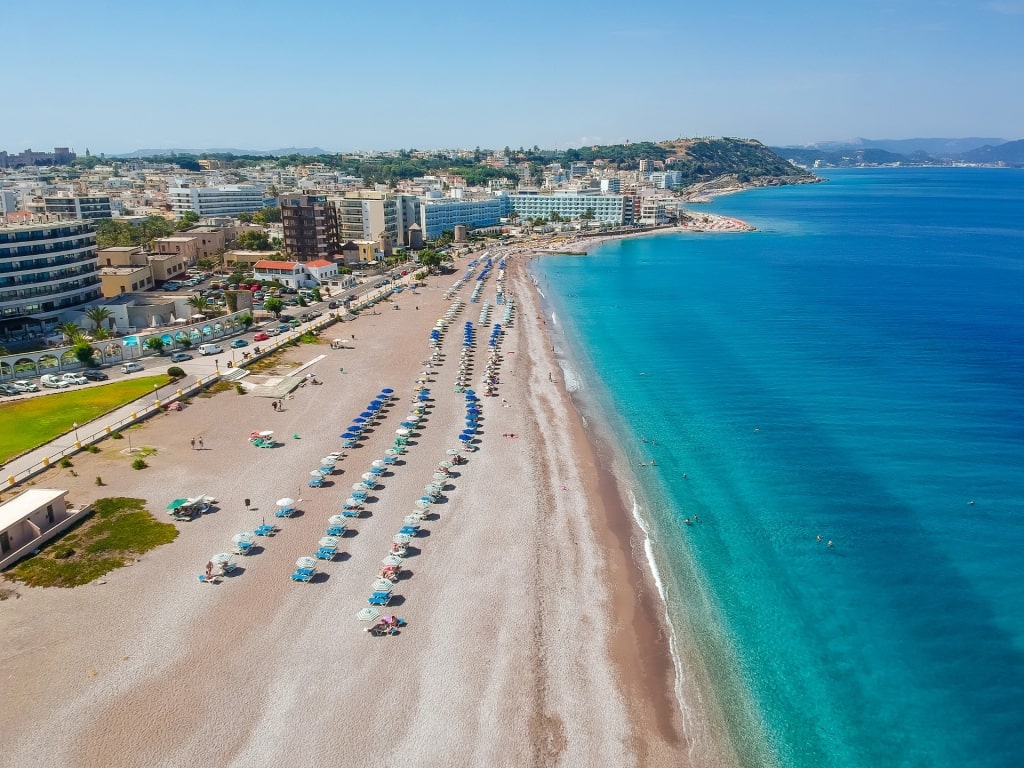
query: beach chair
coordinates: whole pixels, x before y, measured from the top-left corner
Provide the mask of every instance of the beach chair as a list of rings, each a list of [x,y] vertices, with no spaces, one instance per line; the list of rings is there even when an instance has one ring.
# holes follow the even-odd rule
[[[399,534],[405,535],[416,536],[420,530],[420,526],[416,525],[405,525],[400,529]]]
[[[271,536],[280,530],[277,526],[270,524],[263,524],[255,528],[254,534],[258,536]]]
[[[361,511],[359,508],[345,508],[341,513],[344,517],[351,518],[356,518],[360,517]]]
[[[309,479],[308,486],[312,488],[320,488],[324,486],[324,481],[322,477],[314,477]]]
[[[275,512],[275,517],[282,518],[291,518],[296,512],[295,508],[289,507],[283,507]]]
[[[388,606],[392,596],[391,593],[385,592],[374,592],[368,600],[368,604],[375,606]]]
[[[336,548],[330,547],[320,547],[314,555],[317,559],[326,560],[332,560],[336,553]]]
[[[233,550],[233,554],[244,555],[248,555],[251,551],[253,544],[252,542],[237,542]]]
[[[344,535],[346,528],[344,525],[330,525],[326,530],[326,535],[331,536],[340,536]]]
[[[299,568],[290,575],[291,580],[298,582],[306,583],[310,582],[315,574],[315,569],[309,568]]]

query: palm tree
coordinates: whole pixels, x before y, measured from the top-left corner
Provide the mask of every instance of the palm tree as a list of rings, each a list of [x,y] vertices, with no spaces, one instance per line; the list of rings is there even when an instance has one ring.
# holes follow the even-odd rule
[[[194,314],[204,315],[208,316],[214,306],[203,296],[196,295],[187,300],[187,304],[195,310]]]
[[[83,340],[84,336],[83,329],[74,322],[66,322],[56,327],[63,334],[69,345],[73,345]]]
[[[93,323],[95,331],[100,329],[104,322],[113,315],[112,311],[105,307],[99,306],[89,308],[84,313],[85,317]]]

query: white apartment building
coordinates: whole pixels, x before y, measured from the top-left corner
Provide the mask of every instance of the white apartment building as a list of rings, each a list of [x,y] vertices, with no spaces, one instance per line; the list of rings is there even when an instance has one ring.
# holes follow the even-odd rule
[[[577,192],[562,192],[551,194],[518,194],[511,196],[513,208],[521,220],[539,218],[549,218],[552,213],[558,213],[563,219],[579,219],[589,211],[593,214],[593,221],[618,225],[631,224],[633,220],[633,205],[631,197],[622,195],[581,194]]]
[[[259,187],[251,185],[226,185],[215,187],[199,187],[185,186],[169,187],[168,192],[168,199],[174,213],[178,218],[188,211],[193,211],[202,217],[221,216],[231,216],[243,212],[256,212],[264,206],[263,192]]]
[[[423,199],[420,203],[420,222],[425,238],[436,238],[447,230],[453,230],[458,225],[465,225],[471,228],[496,225],[513,211],[513,207],[510,195],[501,194],[479,200],[445,199]]]
[[[383,233],[389,237],[393,246],[401,247],[407,243],[408,229],[419,218],[419,199],[414,196],[374,190],[362,189],[329,196],[328,201],[334,205],[338,221],[339,241],[360,240],[377,241]]]

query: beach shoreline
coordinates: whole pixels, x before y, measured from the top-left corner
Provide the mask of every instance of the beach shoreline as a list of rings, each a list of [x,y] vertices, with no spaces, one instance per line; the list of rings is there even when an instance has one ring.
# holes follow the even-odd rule
[[[397,527],[455,437],[465,406],[452,388],[463,322],[476,326],[474,379],[483,370],[485,327],[502,320],[500,304],[481,322],[482,305],[468,303],[472,280],[455,293],[466,302],[447,333],[446,356],[436,368],[424,367],[429,329],[452,303],[450,281],[396,296],[397,310],[365,315],[325,333],[354,337],[347,349],[302,345],[283,351],[280,373],[315,359],[324,386],[297,389],[279,412],[257,394],[196,397],[182,412],[162,414],[134,429],[134,443],[155,449],[144,471],[135,471],[115,440],[102,443],[100,454],[77,454],[74,474],[57,466],[37,478],[36,485],[68,488],[75,504],[110,496],[139,496],[158,517],[173,496],[207,492],[219,500],[217,512],[179,527],[179,538],[90,584],[70,591],[14,586],[16,594],[0,604],[9,707],[0,712],[0,732],[10,735],[7,755],[20,766],[172,765],[215,762],[225,766],[277,765],[296,753],[331,755],[338,746],[400,765],[589,765],[708,764],[689,760],[694,753],[678,711],[662,609],[643,566],[633,522],[562,384],[548,378],[555,367],[542,313],[520,257],[511,257],[508,281],[517,300],[515,317],[504,332],[498,396],[483,399],[484,430],[419,543],[394,611],[410,622],[398,638],[370,638],[355,618]],[[286,578],[298,555],[308,555],[349,484],[388,446],[417,380],[425,374],[434,390],[423,434],[387,479],[368,516],[352,523],[341,562],[324,564],[317,583],[297,586]],[[337,433],[382,385],[395,388],[399,400],[364,446],[346,453],[332,489],[307,490],[305,467],[337,447]],[[256,556],[237,557],[237,574],[208,587],[195,579],[212,553],[230,548],[231,535],[262,522],[280,522],[281,532],[262,543]],[[274,499],[297,496],[303,513],[294,519],[274,520]],[[281,438],[270,452],[253,448],[246,437],[270,425]],[[204,450],[189,450],[189,436],[204,435]]]

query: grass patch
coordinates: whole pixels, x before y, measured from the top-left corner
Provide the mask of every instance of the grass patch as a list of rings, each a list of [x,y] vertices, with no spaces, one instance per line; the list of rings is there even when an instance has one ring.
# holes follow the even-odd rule
[[[125,404],[153,393],[154,384],[167,384],[165,376],[148,376],[141,378],[113,382],[105,385],[74,390],[0,404],[0,462],[6,462],[11,458],[44,444],[69,431],[74,423],[85,424]]]
[[[124,566],[134,558],[158,546],[169,543],[177,537],[178,531],[174,524],[158,522],[146,509],[144,500],[124,497],[99,499],[93,506],[93,514],[63,536],[45,546],[40,553],[21,562],[4,575],[8,578],[31,586],[54,587],[72,587],[86,584],[116,568]]]
[[[299,336],[298,340],[305,344],[317,344],[324,343],[322,339],[315,333],[311,331],[307,331]]]
[[[221,379],[209,386],[201,390],[197,395],[197,397],[208,398],[220,393],[232,390],[234,386],[232,382]]]
[[[246,367],[253,373],[268,373],[275,372],[277,368],[282,365],[282,356],[283,350],[278,350],[273,353],[254,362]],[[295,364],[288,363],[289,367],[294,367]]]

